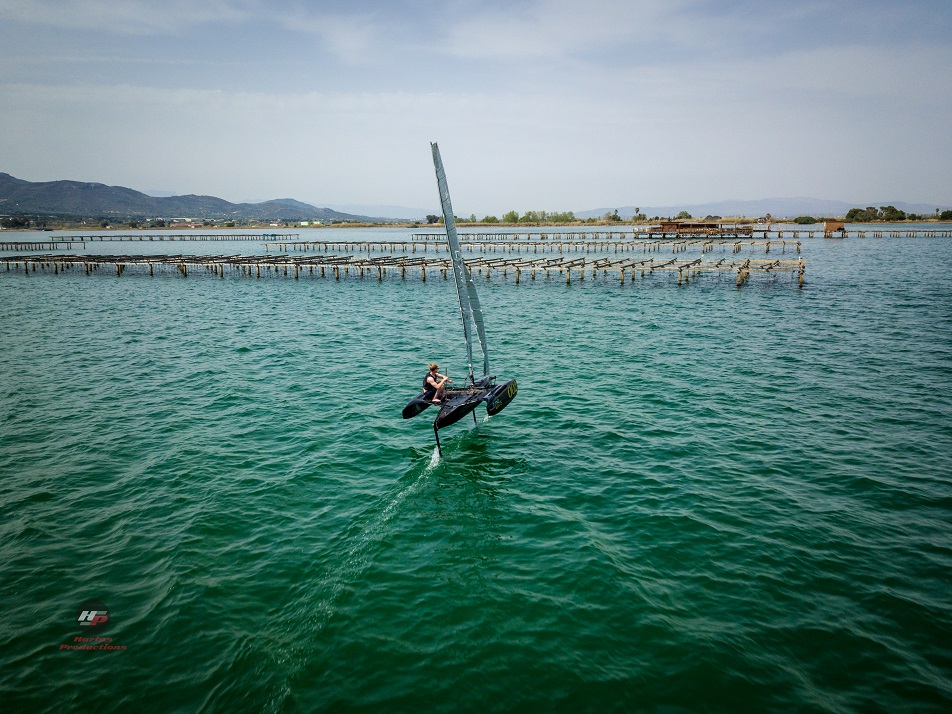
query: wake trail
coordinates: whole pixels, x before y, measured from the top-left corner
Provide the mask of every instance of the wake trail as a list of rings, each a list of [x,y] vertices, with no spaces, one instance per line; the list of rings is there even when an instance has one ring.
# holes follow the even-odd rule
[[[385,495],[361,514],[350,527],[349,531],[359,530],[356,536],[349,538],[345,553],[325,584],[323,597],[318,596],[311,608],[315,637],[322,633],[339,610],[339,601],[349,586],[359,581],[372,564],[371,550],[383,539],[393,518],[407,499],[416,494],[424,487],[428,477],[440,463],[441,458],[438,450],[435,446],[428,463],[415,478],[391,495]]]

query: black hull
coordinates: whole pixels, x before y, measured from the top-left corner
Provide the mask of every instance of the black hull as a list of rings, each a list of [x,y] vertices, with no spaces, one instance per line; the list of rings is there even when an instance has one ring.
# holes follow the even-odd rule
[[[483,401],[481,392],[473,394],[463,395],[449,399],[447,403],[443,405],[434,422],[435,429],[442,429],[457,422],[470,413]]]
[[[461,389],[447,389],[445,401],[437,405],[440,409],[434,422],[434,428],[438,430],[457,422],[470,413],[481,403],[485,403],[488,415],[492,416],[502,411],[515,397],[518,391],[516,380],[510,380],[498,385],[487,385],[488,379],[472,387]],[[432,402],[426,399],[420,394],[412,399],[404,408],[402,414],[404,419],[415,417],[431,406]]]
[[[421,413],[431,405],[431,402],[423,398],[421,394],[410,401],[404,408],[402,413],[403,419],[408,419],[416,416]]]
[[[485,399],[487,406],[487,413],[492,416],[502,411],[515,397],[518,391],[518,386],[516,380],[512,379],[499,385],[492,387]]]

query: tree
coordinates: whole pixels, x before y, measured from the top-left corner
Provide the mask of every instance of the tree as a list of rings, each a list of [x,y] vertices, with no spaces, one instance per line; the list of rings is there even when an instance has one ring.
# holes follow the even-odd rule
[[[943,210],[939,215],[940,220],[946,221],[947,220],[952,220],[952,210]]]
[[[31,224],[30,219],[23,217],[11,216],[9,217],[5,217],[0,221],[0,225],[5,228],[28,228]]]
[[[684,210],[682,210],[677,214],[676,219],[691,219],[692,217],[690,213]]]
[[[493,215],[486,215],[482,220],[483,223],[491,224],[495,224],[499,222],[498,218]]]
[[[888,206],[882,206],[878,209],[873,206],[869,206],[864,209],[856,208],[852,208],[846,215],[846,221],[856,223],[882,221],[898,221],[907,219],[906,213],[890,205]]]
[[[519,215],[516,211],[512,210],[503,215],[503,223],[518,223],[519,219]]]
[[[900,210],[891,205],[880,207],[882,221],[898,221],[906,219],[906,213]]]
[[[799,216],[795,219],[795,223],[802,225],[814,224],[818,222],[815,217],[811,216]]]
[[[428,214],[426,217],[428,225],[429,224],[435,224],[439,222],[440,218],[438,215],[432,214]]]

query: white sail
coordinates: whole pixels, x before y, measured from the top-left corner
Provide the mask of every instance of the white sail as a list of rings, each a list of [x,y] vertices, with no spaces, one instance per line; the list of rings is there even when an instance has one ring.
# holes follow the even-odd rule
[[[479,381],[474,377],[472,336],[475,326],[475,332],[483,353],[483,377],[489,376],[489,360],[483,319],[480,305],[471,274],[463,262],[455,224],[455,220],[445,175],[437,143],[433,142],[431,146],[442,206],[445,227],[451,255],[460,306],[461,317],[466,344],[470,381]]]

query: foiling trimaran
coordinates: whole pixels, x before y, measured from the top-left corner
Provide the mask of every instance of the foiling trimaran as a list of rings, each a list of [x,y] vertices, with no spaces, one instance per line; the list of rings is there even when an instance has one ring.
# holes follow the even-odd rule
[[[447,387],[433,426],[438,451],[441,455],[439,429],[455,423],[470,413],[481,403],[486,403],[487,413],[491,416],[500,412],[512,401],[518,390],[515,378],[496,385],[496,377],[490,374],[488,350],[482,313],[472,276],[462,259],[455,221],[445,174],[437,143],[431,143],[432,154],[458,295],[469,369],[468,384],[463,387]],[[420,394],[407,404],[402,413],[404,419],[413,417],[421,413],[433,403]],[[475,377],[473,362],[473,335],[474,331],[482,350],[483,359],[482,376]]]

